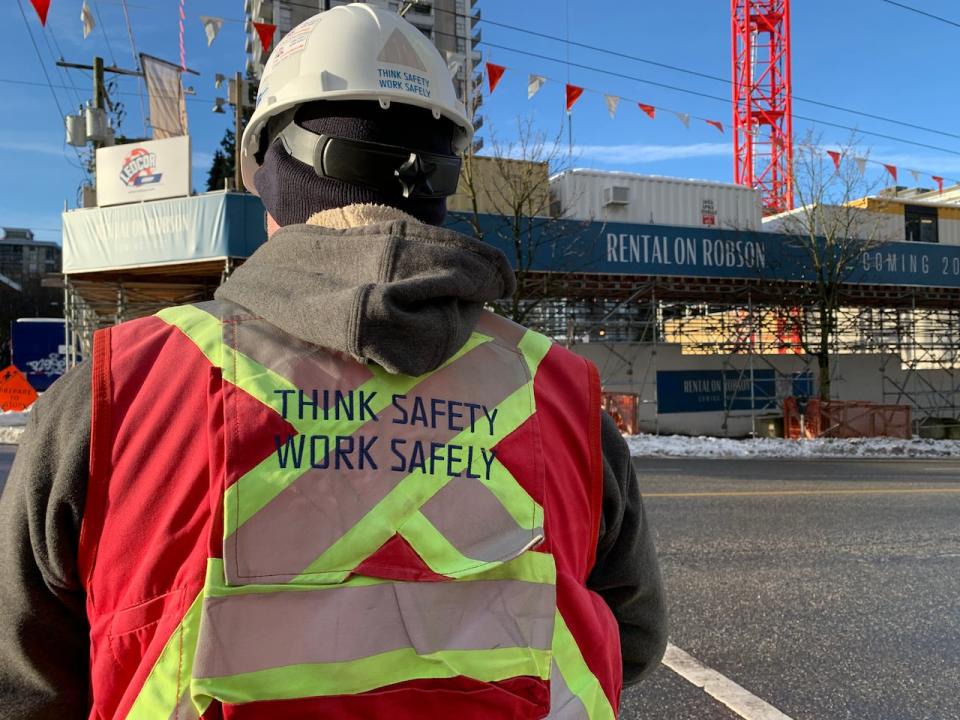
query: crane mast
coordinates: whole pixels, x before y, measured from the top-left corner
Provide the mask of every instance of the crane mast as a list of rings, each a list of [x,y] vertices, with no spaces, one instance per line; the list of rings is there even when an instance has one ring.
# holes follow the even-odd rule
[[[735,183],[759,189],[765,215],[793,209],[793,172],[791,60],[790,39],[790,0],[731,0],[732,6],[734,169]]]

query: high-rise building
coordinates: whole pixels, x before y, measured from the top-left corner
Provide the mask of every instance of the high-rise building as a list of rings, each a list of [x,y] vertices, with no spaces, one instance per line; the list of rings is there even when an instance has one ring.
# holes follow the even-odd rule
[[[475,8],[479,0],[423,0],[407,3],[400,0],[362,0],[389,11],[400,12],[404,5],[409,5],[404,17],[432,40],[450,64],[459,96],[465,101],[470,98],[471,111],[474,116],[482,100],[479,90],[481,55],[476,46],[480,39],[480,31],[474,32],[480,19],[480,10]],[[264,51],[252,23],[261,22],[274,24],[276,28],[273,47],[293,28],[318,12],[348,4],[351,0],[244,0],[247,23],[246,44],[248,72],[259,79],[268,56]],[[467,82],[469,73],[474,75],[472,92],[468,92]]]

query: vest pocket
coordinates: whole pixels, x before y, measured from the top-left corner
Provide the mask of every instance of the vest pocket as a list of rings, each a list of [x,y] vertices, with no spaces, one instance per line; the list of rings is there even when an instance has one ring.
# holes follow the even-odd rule
[[[173,590],[120,610],[113,614],[108,634],[111,650],[120,668],[135,670],[140,660],[156,637],[158,629],[165,619],[178,619],[183,613],[183,590]],[[166,638],[162,638],[160,642],[165,642]]]

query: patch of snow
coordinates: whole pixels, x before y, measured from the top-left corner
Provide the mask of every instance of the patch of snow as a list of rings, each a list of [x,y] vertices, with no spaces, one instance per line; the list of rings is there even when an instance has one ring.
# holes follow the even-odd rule
[[[23,411],[6,411],[0,412],[0,444],[18,444],[21,436],[24,431],[29,415],[30,409]]]
[[[26,428],[23,426],[0,426],[0,444],[19,444],[20,438]]]
[[[747,458],[764,457],[808,458],[835,458],[856,457],[873,458],[896,457],[960,457],[960,440],[945,440],[878,438],[838,439],[828,438],[798,441],[773,438],[757,438],[740,440],[725,438],[678,436],[641,435],[624,436],[633,457]]]

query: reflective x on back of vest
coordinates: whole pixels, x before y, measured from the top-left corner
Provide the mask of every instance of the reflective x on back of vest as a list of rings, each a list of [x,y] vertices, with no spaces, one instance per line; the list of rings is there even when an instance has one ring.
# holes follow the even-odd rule
[[[532,429],[530,453],[542,452],[536,423],[525,423],[535,411],[532,377],[550,345],[544,337],[487,314],[463,348],[435,371],[416,378],[399,375],[302,342],[234,306],[215,304],[167,309],[159,317],[181,329],[222,373],[225,425],[222,558],[210,558],[204,592],[187,615],[198,620],[189,696],[183,701],[200,711],[216,702],[228,710],[265,702],[355,695],[402,683],[526,683],[526,717],[543,717],[548,710],[556,616],[555,571],[552,555],[534,550],[543,538],[543,509],[531,496],[542,497],[543,462],[531,462],[532,475],[516,479],[496,458],[496,444],[522,426]],[[269,410],[257,421],[240,412],[239,393],[251,396]]]

